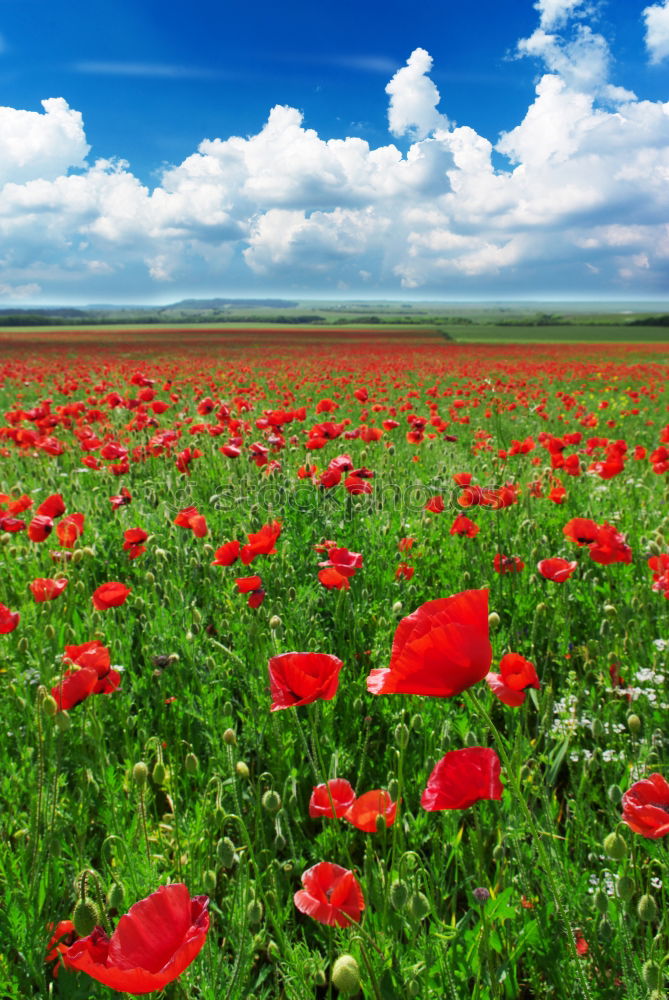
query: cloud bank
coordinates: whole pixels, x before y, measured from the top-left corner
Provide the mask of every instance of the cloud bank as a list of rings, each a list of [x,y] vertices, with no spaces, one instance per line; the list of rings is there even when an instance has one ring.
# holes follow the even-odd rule
[[[137,300],[186,292],[203,294],[266,291],[400,295],[411,292],[465,298],[471,295],[665,295],[669,273],[669,103],[644,100],[611,82],[612,59],[606,40],[583,22],[588,9],[582,0],[538,0],[538,29],[518,43],[517,57],[534,58],[543,71],[523,120],[492,142],[466,125],[452,125],[431,74],[432,58],[424,48],[416,48],[386,86],[389,133],[406,144],[371,147],[363,138],[326,139],[304,125],[301,111],[276,105],[256,136],[206,139],[182,163],[167,168],[152,190],[139,181],[126,161],[91,160],[82,117],[61,96],[43,101],[43,113],[0,107],[0,300]],[[669,2],[644,9],[649,57],[657,62],[669,54]]]

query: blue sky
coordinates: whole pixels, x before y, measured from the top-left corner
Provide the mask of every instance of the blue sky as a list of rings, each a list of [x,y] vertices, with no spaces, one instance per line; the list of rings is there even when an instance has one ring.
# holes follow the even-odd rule
[[[446,298],[512,297],[662,298],[669,287],[669,0],[653,3],[576,0],[426,2],[249,4],[129,2],[92,5],[76,0],[0,0],[0,303],[169,301],[194,294]]]

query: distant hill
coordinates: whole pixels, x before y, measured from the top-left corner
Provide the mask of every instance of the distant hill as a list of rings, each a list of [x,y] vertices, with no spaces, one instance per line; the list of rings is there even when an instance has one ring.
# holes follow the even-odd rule
[[[269,298],[265,299],[249,298],[214,298],[212,299],[187,299],[168,305],[160,307],[160,311],[181,310],[214,310],[230,308],[296,308],[300,302],[290,300]]]

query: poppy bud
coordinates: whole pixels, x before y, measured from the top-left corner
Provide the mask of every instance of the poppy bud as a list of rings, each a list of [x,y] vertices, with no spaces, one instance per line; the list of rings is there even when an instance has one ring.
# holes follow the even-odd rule
[[[641,728],[641,720],[638,715],[634,714],[630,714],[627,718],[627,726],[631,733],[635,735],[638,734]]]
[[[605,604],[603,610],[605,616],[609,618],[614,618],[617,614],[617,610],[615,606],[610,604]]]
[[[45,626],[44,631],[45,638],[52,641],[55,637],[55,629],[50,623]]]
[[[214,870],[210,869],[203,873],[202,883],[205,894],[209,896],[214,894],[216,887],[216,874]]]
[[[271,961],[277,961],[280,955],[280,951],[276,941],[270,940],[267,945],[266,949],[268,958]]]
[[[277,615],[273,615],[269,621],[269,626],[271,630],[275,631],[282,626],[282,619]]]
[[[81,937],[86,937],[91,934],[94,928],[100,924],[100,915],[97,907],[91,899],[87,898],[83,898],[78,901],[73,912],[72,920],[76,933]]]
[[[217,842],[216,849],[217,857],[221,865],[227,869],[233,867],[235,859],[235,849],[232,840],[228,837],[223,837]]]
[[[199,762],[197,756],[191,752],[186,755],[184,763],[186,772],[191,775],[196,773],[199,766]]]
[[[498,627],[501,621],[500,617],[497,613],[493,611],[488,616],[488,623],[490,628],[494,629]]]
[[[166,767],[162,761],[157,761],[152,772],[152,779],[155,784],[159,785],[163,785],[166,779]]]
[[[404,723],[400,723],[395,727],[394,734],[395,744],[401,749],[405,749],[408,745],[410,733],[408,728]]]
[[[406,905],[409,895],[407,884],[401,881],[396,881],[391,884],[390,891],[390,898],[391,904],[395,910],[401,910]]]
[[[0,542],[2,545],[6,545],[10,543],[12,538],[11,533],[5,532],[0,537]]]
[[[65,732],[71,727],[71,719],[67,711],[64,710],[57,713],[54,720],[56,725],[61,732]]]
[[[420,995],[421,989],[421,985],[419,981],[415,979],[408,981],[406,988],[406,992],[409,997],[416,997]]]
[[[281,807],[281,799],[278,793],[271,789],[264,793],[261,800],[263,808],[270,813],[273,814],[277,813]]]
[[[359,966],[355,958],[349,954],[345,954],[338,957],[334,963],[332,969],[332,982],[339,992],[345,995],[352,996],[359,992],[361,983],[360,972]]]
[[[428,898],[421,892],[415,892],[411,897],[409,903],[409,910],[413,918],[417,920],[422,920],[430,911],[431,907]]]
[[[403,609],[403,605],[401,601],[395,601],[392,607],[393,614],[400,614]]]
[[[192,615],[193,621],[199,624],[202,620],[202,615],[198,608],[194,607],[192,610]]]
[[[246,763],[242,761],[238,761],[235,766],[236,774],[241,778],[245,780],[249,778],[250,772],[248,767]]]
[[[145,785],[148,779],[148,767],[144,762],[140,761],[133,766],[132,773],[133,780],[140,788]]]
[[[543,614],[547,611],[547,605],[543,602],[541,602],[536,605],[535,610],[535,616]]]
[[[378,814],[375,819],[375,828],[377,833],[383,833],[387,828],[387,824],[385,816],[382,814]]]
[[[642,966],[642,978],[648,989],[656,989],[662,986],[662,974],[661,967],[655,962],[649,960]]]
[[[614,933],[614,929],[612,923],[604,916],[600,921],[598,927],[598,936],[603,944],[609,943],[613,939]]]
[[[464,583],[466,584],[470,582],[471,576],[471,575],[468,571],[464,571],[462,574],[462,578]]]
[[[108,891],[107,898],[107,902],[110,909],[119,910],[123,904],[125,893],[124,887],[122,883],[114,881]]]
[[[492,853],[493,860],[499,864],[505,858],[506,850],[503,844],[497,844],[493,850]]]
[[[19,640],[17,644],[17,649],[19,653],[24,654],[28,651],[28,642],[26,637],[22,636]]]
[[[602,914],[606,914],[608,911],[609,899],[606,893],[601,889],[597,889],[593,897],[593,903],[596,909]]]
[[[396,801],[399,791],[399,784],[397,779],[393,778],[389,780],[387,787],[388,794],[390,797],[391,801]]]
[[[155,576],[152,571],[147,571],[144,578],[146,583],[152,586],[155,584]]]
[[[606,854],[611,859],[620,861],[627,855],[627,847],[625,839],[619,833],[614,831],[608,835],[603,842],[603,847]]]
[[[620,876],[616,882],[615,891],[617,897],[624,901],[630,900],[635,890],[635,884],[633,879],[628,876]]]
[[[314,982],[316,986],[324,987],[327,983],[327,978],[325,972],[321,969],[317,969],[314,974]]]
[[[263,915],[263,908],[262,904],[259,900],[253,899],[248,904],[246,912],[248,922],[251,927],[257,926],[261,923]]]
[[[233,729],[229,728],[224,731],[223,736],[223,740],[226,745],[231,746],[236,745],[237,741],[236,735]]]
[[[639,900],[637,907],[637,912],[640,919],[645,922],[656,921],[658,914],[658,908],[655,900],[650,894],[644,894]]]
[[[607,792],[607,796],[613,804],[617,804],[621,801],[622,795],[622,791],[618,785],[613,784],[609,786]]]
[[[356,713],[361,713],[363,709],[364,705],[362,699],[358,697],[358,698],[354,699],[353,704],[353,708]]]
[[[54,697],[47,693],[42,700],[42,709],[45,715],[50,718],[54,718],[58,712],[58,705]]]

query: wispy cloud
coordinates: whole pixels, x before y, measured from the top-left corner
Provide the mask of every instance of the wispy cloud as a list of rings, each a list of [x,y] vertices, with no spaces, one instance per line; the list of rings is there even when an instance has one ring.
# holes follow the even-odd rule
[[[209,68],[156,63],[126,62],[88,60],[75,63],[70,68],[75,72],[84,74],[165,79],[224,79],[229,78],[233,75],[224,71]]]

